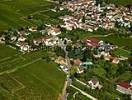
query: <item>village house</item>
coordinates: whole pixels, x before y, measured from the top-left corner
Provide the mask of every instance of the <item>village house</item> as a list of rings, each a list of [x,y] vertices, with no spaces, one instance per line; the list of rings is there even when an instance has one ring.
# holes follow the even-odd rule
[[[11,38],[11,42],[12,40],[13,42],[17,40],[17,37],[16,36],[12,36]]]
[[[27,39],[25,37],[21,36],[19,37],[18,38],[18,42],[23,42]]]
[[[83,62],[79,65],[85,69],[89,69],[92,68],[93,64],[93,62],[89,61],[85,62]]]
[[[80,59],[76,59],[73,61],[75,66],[80,66],[82,62]]]
[[[30,47],[27,43],[23,42],[18,42],[17,41],[16,46],[19,47],[20,51],[23,52],[29,52],[30,51]]]
[[[113,64],[118,64],[120,62],[119,58],[115,57],[114,58],[112,61]]]
[[[66,73],[68,73],[69,68],[67,66],[67,62],[66,64],[65,58],[64,58],[60,56],[56,59],[55,60],[54,62],[58,64],[59,64],[59,67],[62,68],[60,69]]]
[[[69,67],[68,69],[67,65],[60,65],[60,68],[66,73],[68,73]]]
[[[48,46],[49,46],[53,47],[58,45],[58,42],[59,38],[57,37],[50,37],[52,38],[47,38],[45,41],[45,45]]]
[[[33,27],[29,28],[29,31],[32,32],[37,32],[37,27]]]
[[[102,85],[100,85],[99,80],[95,77],[94,77],[89,81],[88,82],[89,86],[90,84],[91,89],[98,89],[96,88],[101,89],[102,87]]]
[[[48,30],[48,35],[56,36],[60,34],[61,34],[61,32],[60,28],[52,27],[49,29]]]
[[[1,44],[5,43],[5,37],[3,36],[0,37],[0,42]]]
[[[25,52],[29,52],[30,50],[30,46],[27,44],[23,45],[20,46],[20,51]]]
[[[86,46],[93,48],[98,48],[99,46],[99,40],[96,38],[88,38],[86,41]]]
[[[37,39],[34,39],[33,41],[34,45],[39,46],[41,44],[46,46],[50,46],[53,47],[58,45],[59,39],[58,37],[53,37],[47,36],[49,37],[41,37]]]
[[[77,73],[80,74],[84,73],[84,68],[82,67],[77,67]]]
[[[37,38],[39,39],[34,39],[33,42],[34,45],[39,46],[39,44],[43,43],[44,42],[42,38]]]
[[[66,63],[65,58],[64,58],[60,56],[55,60],[55,63],[62,65],[65,65]]]
[[[126,82],[121,82],[117,84],[116,90],[124,94],[132,95],[132,80],[130,83]]]

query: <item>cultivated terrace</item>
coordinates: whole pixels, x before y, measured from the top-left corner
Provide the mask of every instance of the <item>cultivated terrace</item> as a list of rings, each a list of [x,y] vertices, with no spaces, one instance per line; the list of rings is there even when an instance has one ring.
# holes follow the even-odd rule
[[[32,52],[39,51],[49,52],[53,56],[46,55],[40,57],[43,59],[48,59],[45,61],[50,61],[58,66],[58,70],[63,71],[67,76],[66,83],[67,81],[66,89],[63,98],[67,98],[69,100],[87,100],[91,99],[96,100],[128,100],[132,99],[132,44],[132,7],[118,6],[114,4],[107,4],[103,2],[99,1],[91,0],[72,0],[70,1],[58,2],[57,6],[49,11],[52,12],[60,13],[56,20],[58,20],[61,22],[58,24],[44,23],[44,22],[40,25],[23,27],[18,29],[12,28],[8,30],[1,33],[0,40],[0,44],[8,45],[8,46],[21,52],[24,54],[28,54]],[[117,42],[117,38],[121,39],[126,40],[125,42],[127,46],[120,44],[124,41]],[[111,37],[115,37],[116,38],[112,40]],[[68,12],[65,14],[64,12]]]

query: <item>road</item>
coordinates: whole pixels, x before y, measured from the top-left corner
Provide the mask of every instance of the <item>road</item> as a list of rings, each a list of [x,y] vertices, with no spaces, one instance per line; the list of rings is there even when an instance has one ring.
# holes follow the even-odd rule
[[[76,81],[85,86],[89,88],[91,87],[87,84],[75,78]]]
[[[70,80],[70,71],[71,67],[70,60],[68,56],[68,51],[66,50],[66,46],[68,45],[64,44],[64,41],[60,41],[61,43],[61,48],[64,50],[65,54],[65,58],[67,65],[67,66],[69,69],[69,71],[67,75],[67,79],[65,83],[68,83],[64,85],[63,91],[62,94],[63,92],[62,98],[63,96],[63,100],[66,100],[66,89],[69,85],[82,93],[84,95],[89,98],[93,100],[97,100],[97,99],[90,95],[78,88],[72,85],[72,84]],[[83,85],[87,86],[89,89],[89,86],[83,82],[80,81],[76,79],[76,81],[77,81]],[[69,84],[69,83],[70,83],[71,84]]]
[[[109,33],[111,34],[103,35],[93,35],[89,37],[107,37],[111,35],[113,35],[113,33]]]
[[[67,66],[69,70],[67,75],[67,79],[65,83],[66,83],[64,86],[62,94],[63,100],[67,100],[66,95],[66,90],[69,85],[79,91],[84,95],[89,98],[93,100],[97,100],[97,99],[90,95],[78,88],[72,85],[71,81],[70,80],[70,71],[71,67],[70,60],[68,56],[68,50],[67,52],[66,47],[67,45],[63,43],[65,42],[61,40],[60,43],[61,43],[61,47],[64,51],[65,53],[65,58],[67,65]],[[89,86],[83,82],[76,79],[76,81],[77,81],[83,85],[87,86],[89,89]]]
[[[73,85],[69,85],[72,87],[77,90],[82,94],[92,100],[99,100],[94,97],[85,92],[78,88]]]
[[[64,44],[64,40],[59,40],[60,44],[60,47],[64,50],[65,54],[65,58],[67,66],[69,70],[68,71],[67,78],[65,82],[64,89],[63,87],[62,97],[63,99],[61,100],[67,100],[66,95],[67,94],[66,90],[69,85],[70,83],[71,85],[70,75],[70,71],[71,67],[70,60],[68,56],[68,51],[66,49],[67,44]]]
[[[62,92],[61,100],[66,100],[67,99],[66,96],[66,90],[68,85],[68,81],[65,81],[65,82]]]

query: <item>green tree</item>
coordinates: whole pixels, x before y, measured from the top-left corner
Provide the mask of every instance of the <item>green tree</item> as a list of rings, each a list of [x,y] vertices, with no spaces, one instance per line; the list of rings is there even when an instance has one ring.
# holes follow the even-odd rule
[[[82,18],[82,22],[85,23],[85,19],[86,19],[84,15]]]
[[[132,65],[132,55],[128,57],[128,62],[130,65],[131,67]]]
[[[65,53],[63,49],[60,48],[62,47],[56,47],[55,50],[56,55],[59,56],[65,57]]]

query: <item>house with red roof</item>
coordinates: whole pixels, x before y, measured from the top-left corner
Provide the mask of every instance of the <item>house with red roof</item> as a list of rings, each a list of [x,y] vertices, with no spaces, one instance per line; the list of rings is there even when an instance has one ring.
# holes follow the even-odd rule
[[[128,83],[129,82],[119,82],[121,83],[117,84],[117,86],[116,90],[124,94],[127,94],[132,95],[132,82]]]
[[[97,38],[91,37],[93,38],[89,38],[86,40],[86,44],[88,47],[97,48],[99,47],[99,40]]]

